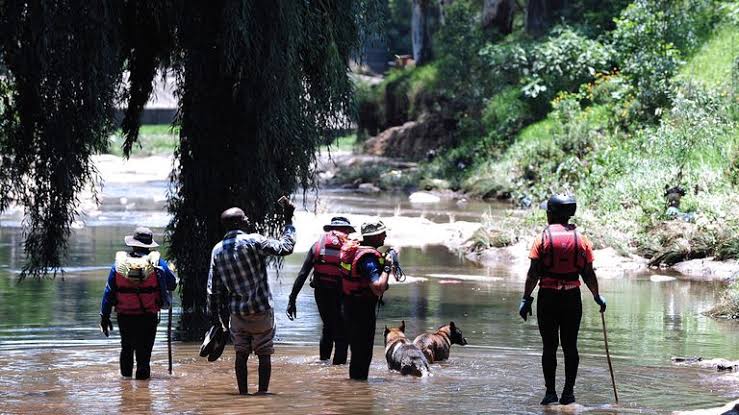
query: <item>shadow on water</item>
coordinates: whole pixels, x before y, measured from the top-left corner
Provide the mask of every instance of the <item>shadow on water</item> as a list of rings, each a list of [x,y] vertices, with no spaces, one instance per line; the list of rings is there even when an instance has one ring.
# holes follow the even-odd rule
[[[535,321],[521,322],[516,313],[523,283],[521,275],[513,275],[503,267],[485,270],[440,247],[403,248],[402,257],[405,273],[425,280],[390,287],[378,321],[375,354],[368,384],[348,381],[346,367],[334,367],[316,361],[320,323],[311,288],[306,285],[298,298],[298,319],[290,322],[284,315],[288,293],[305,253],[289,256],[279,279],[272,278],[278,330],[271,389],[276,395],[237,397],[232,371],[233,351],[229,348],[222,359],[212,364],[197,357],[198,344],[175,342],[175,374],[170,378],[166,373],[166,321],[160,322],[153,360],[154,379],[144,383],[118,377],[118,332],[114,330],[110,339],[104,339],[97,329],[99,303],[110,264],[131,224],[90,226],[74,232],[70,245],[73,268],[68,268],[64,280],[17,282],[15,272],[22,264],[21,234],[18,228],[0,228],[0,383],[0,413],[66,414],[71,413],[338,413],[421,413],[442,412],[518,414],[565,413],[668,413],[672,410],[693,409],[718,405],[736,396],[737,375],[719,375],[709,370],[672,366],[671,355],[739,358],[739,337],[734,324],[713,321],[699,314],[713,303],[721,289],[720,284],[679,281],[651,282],[649,276],[601,281],[601,290],[609,301],[608,312],[609,338],[622,405],[616,409],[607,405],[612,401],[610,379],[604,354],[600,318],[588,294],[583,292],[584,314],[580,336],[581,363],[576,394],[585,407],[543,409],[538,405],[543,389],[540,368],[540,339]],[[382,349],[381,327],[396,324],[405,319],[410,336],[453,321],[462,329],[470,344],[466,347],[453,346],[450,361],[432,367],[432,376],[422,379],[405,378],[387,371]],[[255,362],[250,360],[252,390],[256,389]],[[564,379],[560,360],[559,385]],[[162,229],[156,228],[159,241]]]

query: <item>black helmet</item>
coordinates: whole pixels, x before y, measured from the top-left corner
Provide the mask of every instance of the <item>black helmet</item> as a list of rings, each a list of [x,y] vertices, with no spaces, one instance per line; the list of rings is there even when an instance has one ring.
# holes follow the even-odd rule
[[[577,206],[574,196],[561,194],[555,194],[550,197],[546,204],[547,213],[557,217],[569,217],[574,216]]]

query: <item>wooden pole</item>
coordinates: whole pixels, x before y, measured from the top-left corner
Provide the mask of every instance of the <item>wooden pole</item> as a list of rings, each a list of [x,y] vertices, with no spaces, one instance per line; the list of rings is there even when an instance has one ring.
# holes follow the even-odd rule
[[[613,371],[611,359],[609,351],[606,326],[604,315],[604,312],[601,312],[601,316],[605,345],[606,352],[609,369],[616,403],[617,405],[619,400],[615,382],[614,372]]]

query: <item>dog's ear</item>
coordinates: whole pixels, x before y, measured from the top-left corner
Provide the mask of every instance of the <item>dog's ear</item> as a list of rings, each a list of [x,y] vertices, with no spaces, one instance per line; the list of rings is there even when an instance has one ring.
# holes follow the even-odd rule
[[[384,336],[388,336],[387,335],[390,331],[387,326],[388,325],[385,325],[384,332]]]
[[[456,329],[455,323],[452,321],[450,321],[449,326],[451,331],[455,331]]]
[[[399,328],[401,332],[405,332],[405,321],[403,320],[402,319],[401,324]]]

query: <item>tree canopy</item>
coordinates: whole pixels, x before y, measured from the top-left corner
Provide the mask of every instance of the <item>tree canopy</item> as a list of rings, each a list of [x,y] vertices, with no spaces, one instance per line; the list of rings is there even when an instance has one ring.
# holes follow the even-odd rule
[[[167,68],[174,74],[180,105],[176,122],[182,127],[168,205],[173,218],[168,228],[170,255],[176,262],[181,276],[184,311],[196,314],[205,306],[204,289],[211,246],[223,236],[218,221],[221,210],[238,204],[261,231],[273,231],[281,225],[274,213],[278,196],[313,186],[315,152],[353,112],[352,87],[348,74],[349,61],[360,48],[364,34],[374,29],[382,2],[378,0],[240,1],[191,2],[182,0],[105,0],[97,2],[78,0],[33,1],[7,0],[0,3],[0,67],[7,71],[0,75],[0,161],[0,210],[15,202],[26,207],[26,274],[41,275],[61,267],[79,192],[95,182],[96,174],[90,156],[106,149],[108,136],[114,128],[113,109],[119,101],[128,106],[121,126],[126,137],[123,150],[127,155],[137,140],[141,112],[150,95],[157,71]],[[124,71],[130,72],[128,85],[119,89]]]

